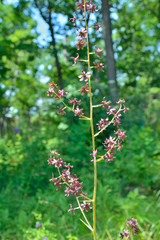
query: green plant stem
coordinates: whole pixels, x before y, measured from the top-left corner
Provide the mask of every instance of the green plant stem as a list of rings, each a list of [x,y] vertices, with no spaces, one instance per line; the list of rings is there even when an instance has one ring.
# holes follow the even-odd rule
[[[97,240],[96,231],[96,201],[97,183],[97,164],[95,160],[94,163],[94,183],[93,200],[93,234],[94,240]],[[93,107],[92,100],[91,83],[91,79],[89,76],[89,87],[90,105],[90,124],[91,128],[92,142],[92,148],[94,152],[95,150],[95,139],[94,134],[93,117]],[[90,57],[89,44],[89,40],[88,29],[86,15],[86,1],[84,0],[84,6],[85,18],[85,22],[87,33],[87,47],[88,65],[88,70],[90,73]]]
[[[81,207],[78,197],[76,197],[78,205],[85,220],[87,224],[85,224],[92,232],[93,230],[93,229],[90,224],[87,218],[84,213],[84,212]]]

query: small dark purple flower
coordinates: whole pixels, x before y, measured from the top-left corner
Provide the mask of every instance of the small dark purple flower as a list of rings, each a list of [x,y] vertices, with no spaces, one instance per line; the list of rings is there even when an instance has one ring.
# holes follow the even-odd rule
[[[68,165],[65,166],[68,168],[73,168],[73,165],[69,165],[71,164],[69,162]]]
[[[87,10],[91,11],[93,14],[94,10],[96,13],[98,10],[97,8],[96,10],[96,5],[94,4],[92,4],[92,0],[91,0],[89,4],[87,4]]]
[[[88,81],[88,80],[91,76],[90,72],[87,72],[87,73],[83,70],[81,71],[82,73],[83,74],[78,76],[79,80],[80,81],[84,81],[82,80],[87,81]]]
[[[41,227],[41,223],[40,222],[36,222],[35,227],[37,228]]]
[[[48,180],[53,182],[57,181],[57,178],[55,178],[53,172],[52,174],[52,178]]]
[[[70,18],[70,19],[74,24],[75,27],[76,23],[76,12],[73,14],[75,14],[73,18]]]
[[[104,51],[99,48],[97,48],[96,44],[95,46],[96,49],[95,52],[97,55],[97,57],[102,58],[101,54],[102,56],[104,53],[102,52]]]
[[[67,183],[69,181],[70,177],[70,170],[68,169],[64,169],[62,172],[62,177]]]
[[[67,193],[64,195],[68,197],[70,192],[70,188],[68,187],[67,186],[64,192]]]
[[[103,68],[105,67],[103,65],[100,61],[100,60],[97,62],[93,62],[95,66],[95,67],[99,73],[99,71],[100,71],[104,72]]]
[[[113,153],[107,153],[104,155],[105,161],[106,162],[114,161],[114,158],[117,158],[113,156]]]
[[[89,202],[83,201],[83,203],[81,205],[83,211],[85,209],[86,212],[88,212],[88,209],[92,209],[92,207],[91,207]]]
[[[79,117],[83,115],[85,113],[81,112],[83,111],[83,109],[79,109],[79,107],[78,105],[74,111],[75,115],[75,116],[79,116]]]
[[[98,25],[96,21],[94,24],[96,28],[96,29],[99,33],[99,27],[100,29],[101,25]]]
[[[75,66],[77,62],[78,57],[79,58],[79,54],[77,53],[76,52],[77,56],[77,57],[72,57],[70,58],[74,60],[74,62],[73,66]]]
[[[69,208],[68,212],[72,212],[72,217],[75,213],[74,212],[73,206],[72,208],[72,204],[70,204],[70,210]]]
[[[42,240],[48,240],[48,236],[47,238],[46,236],[41,239]]]
[[[76,30],[80,33],[76,36],[79,37],[80,35],[80,39],[87,38],[87,31],[85,27],[84,26],[82,30],[78,29]]]
[[[129,108],[127,108],[124,104],[123,106],[123,111],[125,114],[127,110],[129,110]]]
[[[80,0],[82,1],[79,3],[77,3],[78,7],[77,9],[79,10],[79,9],[83,11],[81,12],[84,12],[84,0]],[[86,9],[87,7],[88,2],[85,3],[86,5]]]
[[[66,162],[62,162],[64,161],[60,158],[56,158],[58,159],[53,159],[52,164],[53,165],[55,165],[55,167],[60,167],[58,168],[66,167]]]
[[[106,97],[103,97],[102,104],[103,106],[106,110],[111,108],[111,105],[110,107],[111,102],[109,101],[107,102],[105,98]]]
[[[77,46],[77,50],[83,49],[84,45],[86,45],[86,42],[85,44],[84,39],[81,40],[79,39],[77,44],[74,45]]]
[[[59,179],[53,184],[57,187],[56,191],[63,186],[61,186],[62,182],[61,184],[61,179]]]
[[[89,92],[88,82],[84,87],[83,85],[79,91],[80,92],[81,92],[82,97],[84,94]]]
[[[68,93],[67,91],[66,93],[64,89],[60,90],[59,88],[57,95],[56,94],[55,98],[62,98],[62,97],[67,95]]]
[[[114,108],[110,108],[108,112],[107,113],[107,114],[112,115],[114,115],[116,113],[116,109]]]
[[[57,108],[60,110],[56,113],[58,114],[65,115],[67,113],[63,110],[67,107],[62,108],[61,106],[57,106]]]
[[[49,87],[53,87],[52,88],[56,87],[57,89],[57,83],[56,85],[53,81],[52,83],[48,83]]]
[[[109,119],[107,118],[105,119],[101,118],[101,120],[95,125],[98,125],[98,129],[101,130],[106,126],[109,124]]]
[[[122,147],[121,143],[118,139],[118,144],[117,151],[119,151],[120,152]]]
[[[14,128],[14,132],[15,134],[19,133],[20,129],[18,128]]]
[[[52,165],[52,162],[53,158],[51,156],[47,161],[49,165]]]
[[[57,155],[61,155],[55,150],[50,151],[52,154]]]
[[[134,231],[134,235],[137,235],[139,232],[138,224],[137,219],[134,219],[133,216],[130,220],[129,218],[127,222],[126,221],[126,226],[131,228],[131,232],[133,230]]]
[[[122,139],[123,142],[124,140],[124,138],[128,136],[125,135],[126,131],[122,131],[121,129],[118,129],[118,131],[114,131],[115,134],[118,134],[118,138],[121,139]]]
[[[49,87],[49,89],[47,91],[47,96],[53,96],[53,94],[54,92],[55,94],[54,89],[53,87]]]
[[[78,101],[77,98],[75,98],[72,100],[68,99],[70,100],[68,101],[74,105],[72,106],[79,105],[81,104],[81,100]]]
[[[92,161],[96,161],[97,149],[95,151],[93,150],[92,149],[93,153],[89,154],[93,156],[93,160],[92,158],[91,163]]]
[[[124,238],[128,239],[130,235],[130,232],[127,230],[125,229],[124,228],[122,233],[120,233],[120,238],[124,239],[122,238],[126,237]]]
[[[124,103],[126,101],[123,99],[121,100],[120,98],[118,102],[116,102],[117,104]]]

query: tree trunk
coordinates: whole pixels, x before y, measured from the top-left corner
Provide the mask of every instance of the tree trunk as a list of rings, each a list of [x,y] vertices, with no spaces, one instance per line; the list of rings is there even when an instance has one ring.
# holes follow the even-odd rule
[[[111,22],[110,13],[109,0],[102,0],[102,20],[103,34],[105,43],[106,53],[106,58],[107,74],[108,80],[109,94],[112,102],[115,103],[118,98],[118,87],[116,75],[116,67],[114,55],[113,46],[112,35]]]
[[[53,50],[53,54],[55,58],[56,65],[58,78],[58,84],[61,89],[63,88],[63,83],[61,70],[61,66],[59,60],[58,54],[56,46],[56,42],[55,37],[54,30],[52,22],[52,14],[51,10],[50,1],[48,1],[48,5],[47,9],[48,15],[47,17],[42,11],[41,6],[38,1],[39,0],[34,0],[35,5],[39,11],[40,14],[44,21],[48,24],[50,33],[51,35]]]
[[[50,32],[51,34],[53,49],[53,53],[55,57],[57,70],[58,78],[58,80],[60,88],[63,88],[62,76],[61,72],[61,68],[59,60],[57,51],[56,47],[56,43],[55,38],[54,29],[52,23],[51,13],[51,9],[49,9],[49,19],[48,23]]]

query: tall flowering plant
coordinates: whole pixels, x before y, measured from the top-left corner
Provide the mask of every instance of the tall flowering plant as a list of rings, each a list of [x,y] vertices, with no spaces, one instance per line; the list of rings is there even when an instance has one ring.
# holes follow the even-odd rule
[[[94,52],[90,52],[89,39],[89,28],[92,28],[99,32],[100,26],[96,21],[93,26],[88,26],[87,15],[98,11],[95,4],[92,3],[92,1],[88,2],[84,0],[79,1],[81,2],[77,2],[77,9],[82,14],[82,18],[77,18],[76,12],[71,20],[75,26],[77,21],[83,21],[85,26],[81,29],[77,29],[77,37],[79,37],[78,41],[75,45],[78,51],[86,47],[87,53],[84,59],[79,59],[79,53],[77,53],[75,57],[70,57],[74,60],[73,66],[75,66],[78,61],[86,62],[88,70],[81,69],[81,72],[78,78],[80,82],[84,83],[79,91],[83,97],[86,93],[89,97],[90,101],[89,117],[83,112],[83,108],[80,107],[81,101],[76,98],[67,100],[66,96],[68,93],[64,89],[60,89],[54,82],[49,83],[49,88],[47,92],[47,96],[53,96],[61,101],[63,106],[58,106],[58,114],[65,115],[67,110],[73,112],[74,116],[90,122],[91,135],[92,141],[92,153],[89,154],[93,157],[90,163],[94,165],[94,173],[93,194],[91,198],[83,191],[83,184],[72,170],[73,166],[64,162],[56,150],[52,150],[50,158],[48,160],[48,164],[57,168],[58,176],[51,175],[53,176],[49,181],[53,182],[57,190],[63,186],[65,187],[64,191],[66,197],[71,196],[75,197],[77,203],[76,207],[71,204],[68,211],[74,215],[76,210],[80,210],[84,219],[80,219],[85,225],[92,232],[94,240],[97,240],[96,225],[96,205],[97,183],[97,164],[101,161],[109,162],[114,160],[115,156],[115,151],[120,151],[125,138],[126,138],[126,132],[119,128],[120,124],[120,119],[123,113],[125,114],[128,109],[124,104],[125,100],[120,100],[116,102],[116,106],[113,107],[110,101],[106,101],[105,96],[100,104],[93,105],[92,96],[92,89],[91,84],[93,77],[93,73],[92,69],[95,68],[98,72],[100,71],[104,72],[104,67],[100,60],[103,54],[103,50],[96,46]],[[104,154],[99,155],[95,143],[95,138],[97,137],[111,125],[115,126],[114,136],[111,136],[102,143],[104,147]],[[101,118],[97,124],[97,131],[94,127],[93,117],[94,109],[99,107],[102,107],[106,112],[106,118]],[[138,234],[137,220],[133,218],[126,223],[135,234]],[[123,229],[123,232],[119,234],[121,238],[129,238],[130,234],[129,230]],[[86,212],[92,211],[93,215],[93,220],[91,224],[89,221]],[[91,63],[91,55],[94,54],[97,56],[97,61]]]

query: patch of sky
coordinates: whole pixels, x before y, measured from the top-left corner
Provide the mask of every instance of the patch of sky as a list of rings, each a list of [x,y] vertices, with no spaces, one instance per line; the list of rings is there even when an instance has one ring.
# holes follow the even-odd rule
[[[2,83],[0,83],[0,86],[3,90],[5,87],[6,86]]]
[[[113,35],[117,33],[117,30],[115,29],[113,29],[112,32]]]
[[[117,73],[118,83],[121,85],[119,86],[124,86],[125,83],[128,79],[128,77],[126,73],[117,72],[119,73]]]
[[[158,42],[157,43],[157,51],[160,52],[160,41]]]
[[[48,26],[46,22],[42,19],[37,9],[33,9],[32,11],[33,13],[32,18],[33,16],[33,19],[37,21],[37,31],[39,34],[38,41],[42,46],[46,45],[46,40],[47,42],[49,37],[50,38],[48,30]]]
[[[40,76],[40,82],[44,84],[45,84],[49,82],[51,78],[48,76],[42,76],[44,75]]]
[[[14,117],[12,116],[18,113],[18,109],[15,109],[12,105],[9,109],[8,114],[7,112],[6,117],[10,118]]]
[[[47,67],[49,71],[50,70],[52,69],[52,65],[48,65]]]
[[[111,12],[111,18],[115,20],[119,20],[117,19],[119,18],[117,13],[113,12],[112,14]]]
[[[37,32],[39,33],[38,42],[43,46],[45,46],[49,40],[50,42],[51,40],[50,33],[49,31],[48,24],[44,21],[40,15],[39,11],[37,9],[33,9],[32,11],[33,13],[32,15],[33,19],[37,21]],[[66,23],[68,18],[65,16],[61,14],[53,14],[53,18],[54,18],[57,24],[55,24],[55,31],[58,31],[59,29],[59,23],[62,28],[63,28]],[[62,34],[55,34],[57,40],[62,40],[64,39],[64,35]]]
[[[156,58],[154,56],[150,56],[150,60],[152,61]]]
[[[37,110],[37,106],[36,108],[35,106],[30,109],[30,114],[34,115],[35,113],[36,115]]]
[[[118,51],[122,51],[123,50],[122,46],[118,46],[117,49]]]
[[[27,69],[25,70],[26,74],[30,75],[32,72],[30,69]]]
[[[16,8],[18,6],[19,2],[19,0],[5,0],[4,3],[9,4],[13,4]]]
[[[13,90],[8,89],[8,91],[7,89],[5,93],[6,97],[10,97],[15,96],[15,92],[11,91]]]
[[[154,46],[146,46],[144,51],[149,50],[149,51],[154,52],[155,48]]]
[[[43,103],[43,99],[41,98],[36,101],[36,105],[40,107],[40,105],[41,107]]]
[[[99,93],[99,89],[96,89],[94,93],[96,95],[100,94]]]
[[[128,5],[130,8],[133,7],[133,3],[129,3]]]
[[[114,56],[117,61],[118,58],[118,54],[116,53],[114,53]]]
[[[39,71],[43,71],[44,69],[44,64],[41,64],[38,68]]]

